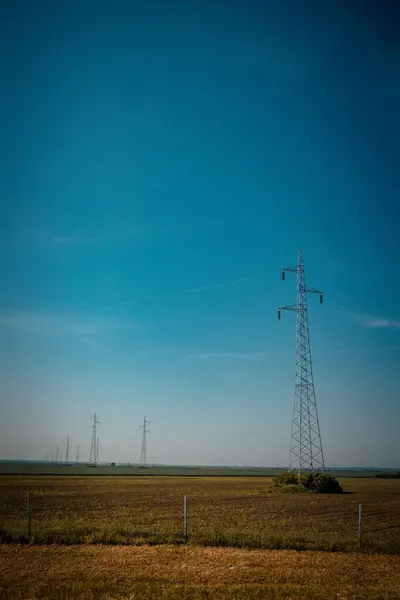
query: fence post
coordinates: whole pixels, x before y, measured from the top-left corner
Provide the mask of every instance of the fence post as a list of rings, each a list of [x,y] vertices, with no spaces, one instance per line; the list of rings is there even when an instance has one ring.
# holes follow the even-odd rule
[[[187,497],[185,494],[184,499],[184,539],[185,543],[187,542],[188,524],[188,508]]]
[[[31,507],[30,496],[30,492],[28,492],[27,503],[27,508],[28,528],[28,543],[30,543],[31,539]]]
[[[362,533],[363,521],[362,504],[359,504],[359,519],[358,523],[359,527],[359,547],[361,550],[362,542]]]

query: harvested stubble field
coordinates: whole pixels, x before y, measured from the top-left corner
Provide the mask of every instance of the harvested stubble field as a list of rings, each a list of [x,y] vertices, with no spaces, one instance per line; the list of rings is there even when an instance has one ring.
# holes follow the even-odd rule
[[[294,599],[321,600],[394,600],[400,598],[400,557],[336,553],[250,550],[223,548],[182,547],[167,545],[161,546],[121,547],[87,546],[51,547],[10,545],[0,547],[0,599],[5,600],[33,600],[48,598],[55,600],[113,600],[125,598],[131,600],[197,600],[201,599],[226,600]]]
[[[251,548],[277,548],[343,550],[349,551],[358,549],[358,505],[363,503],[363,551],[400,554],[400,480],[364,479],[343,479],[341,483],[347,493],[340,495],[324,495],[302,494],[296,496],[265,493],[272,480],[263,478],[221,477],[45,477],[0,477],[0,542],[25,542],[27,537],[27,494],[31,496],[31,542],[35,544],[61,543],[66,544],[134,544],[183,543],[183,497],[187,494],[189,505],[188,541],[192,544],[212,546],[237,546]]]

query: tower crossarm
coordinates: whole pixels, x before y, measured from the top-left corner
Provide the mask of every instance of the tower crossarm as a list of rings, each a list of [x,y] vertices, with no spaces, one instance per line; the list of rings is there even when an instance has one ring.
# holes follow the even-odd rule
[[[320,302],[322,305],[323,301],[323,293],[319,290],[309,287],[311,286],[304,285],[303,290],[305,293],[312,293],[319,294],[320,298]]]
[[[300,305],[291,305],[287,306],[282,306],[278,308],[278,320],[280,320],[281,316],[281,311],[283,310],[299,312],[306,310],[307,309]]]
[[[296,266],[294,267],[283,268],[282,271],[282,278],[284,281],[285,277],[285,272],[293,272],[297,273],[298,269],[298,266]]]

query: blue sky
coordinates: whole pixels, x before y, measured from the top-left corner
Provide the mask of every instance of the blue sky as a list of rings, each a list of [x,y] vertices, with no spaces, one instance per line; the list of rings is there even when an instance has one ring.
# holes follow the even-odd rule
[[[180,0],[33,2],[12,0],[1,6],[2,72],[0,166],[0,269],[3,283],[0,304],[0,457],[41,458],[69,435],[87,457],[90,439],[90,415],[98,411],[103,460],[138,461],[140,454],[140,424],[145,413],[152,423],[148,454],[165,463],[287,465],[294,381],[295,317],[287,312],[278,324],[276,307],[295,302],[295,279],[281,280],[281,268],[295,264],[298,247],[303,249],[308,284],[324,291],[324,306],[310,296],[309,313],[316,392],[327,464],[399,466],[400,304],[399,277],[399,145],[400,56],[394,28],[400,13],[396,1],[210,1]]]

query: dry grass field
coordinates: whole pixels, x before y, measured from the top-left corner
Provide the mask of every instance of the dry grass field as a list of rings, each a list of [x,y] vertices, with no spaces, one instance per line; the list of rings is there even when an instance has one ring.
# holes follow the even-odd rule
[[[1,476],[0,481],[0,542],[25,542],[27,537],[27,493],[31,494],[31,542],[35,544],[63,543],[68,544],[90,544],[97,543],[135,545],[183,542],[183,496],[187,494],[189,501],[189,543],[206,546],[223,546],[255,548],[270,548],[317,549],[354,551],[358,549],[358,505],[362,502],[364,515],[363,551],[400,554],[400,480],[364,479],[343,479],[341,483],[347,493],[340,495],[324,495],[302,494],[296,496],[265,493],[272,480],[264,478],[229,477],[13,477]]]
[[[169,545],[132,547],[111,546],[56,546],[50,547],[10,545],[0,547],[0,599],[5,600],[35,600],[48,597],[53,600],[108,600],[125,598],[131,600],[180,600],[184,599],[241,600],[257,599],[358,600],[394,600],[400,598],[400,557],[336,553],[254,550],[220,548],[182,547]]]

